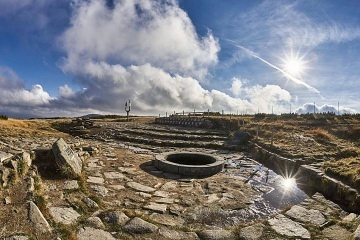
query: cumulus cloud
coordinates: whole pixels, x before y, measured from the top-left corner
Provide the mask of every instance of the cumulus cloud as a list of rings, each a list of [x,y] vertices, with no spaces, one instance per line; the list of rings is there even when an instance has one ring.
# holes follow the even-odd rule
[[[200,110],[225,111],[234,111],[238,110],[250,112],[259,108],[263,111],[269,112],[273,104],[290,101],[291,97],[289,93],[279,87],[273,85],[244,87],[244,82],[234,78],[231,88],[234,97],[217,90],[207,90],[201,84],[210,67],[218,62],[217,54],[220,49],[217,39],[209,32],[205,37],[199,37],[189,17],[178,5],[176,1],[156,1],[136,0],[115,1],[113,7],[108,7],[104,1],[96,0],[77,2],[70,26],[59,39],[68,55],[63,62],[62,68],[68,72],[74,73],[85,88],[75,93],[66,85],[59,88],[60,97],[52,102],[56,106],[84,109],[89,108],[100,110],[104,112],[122,113],[124,103],[127,99],[131,99],[133,108],[139,114],[196,109]]]
[[[296,113],[303,114],[310,113],[314,113],[314,109],[315,111],[315,113],[328,113],[328,112],[337,114],[339,109],[339,114],[353,114],[357,113],[357,111],[353,109],[340,106],[338,110],[338,108],[337,106],[329,105],[325,104],[321,106],[319,106],[313,103],[305,103],[304,105],[295,110]]]
[[[169,73],[195,77],[201,79],[205,77],[209,66],[216,64],[218,60],[217,54],[220,49],[217,39],[209,32],[207,36],[199,37],[188,15],[179,7],[175,1],[161,1],[133,0],[115,1],[114,6],[110,9],[103,0],[80,1],[75,7],[71,22],[71,27],[66,30],[62,36],[60,41],[68,55],[64,62],[63,69],[67,71],[79,71],[78,66],[84,62],[99,61],[115,62],[124,66],[150,64],[155,67],[163,69]]]
[[[274,105],[279,113],[280,112],[285,110],[285,105],[288,105],[291,101],[291,94],[287,91],[283,89],[276,85],[269,85],[263,86],[259,85],[247,86],[247,80],[242,80],[238,78],[234,77],[232,80],[232,84],[230,90],[236,97],[240,97],[247,100],[251,105],[249,110],[252,111],[255,109],[267,113],[271,112]]]
[[[43,89],[41,85],[37,84],[33,86],[30,90],[25,89],[24,84],[13,70],[7,67],[0,66],[0,106],[7,106],[31,107],[48,105],[53,98],[45,91]]]

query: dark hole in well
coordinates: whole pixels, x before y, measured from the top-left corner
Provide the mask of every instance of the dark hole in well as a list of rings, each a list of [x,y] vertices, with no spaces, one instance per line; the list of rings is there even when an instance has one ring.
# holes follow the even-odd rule
[[[173,155],[168,155],[166,160],[174,163],[186,165],[204,165],[214,163],[216,162],[216,159],[210,156],[199,154],[171,154]]]

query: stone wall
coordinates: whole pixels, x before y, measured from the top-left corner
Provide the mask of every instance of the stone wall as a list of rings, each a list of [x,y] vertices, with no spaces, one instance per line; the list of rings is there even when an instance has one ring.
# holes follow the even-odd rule
[[[163,117],[157,118],[155,119],[155,123],[159,124],[174,125],[181,126],[198,127],[212,128],[212,121],[204,118],[195,118],[187,117],[183,116],[185,117]]]
[[[312,164],[310,165],[303,165],[299,167],[297,174],[301,183],[305,184],[319,192],[320,192],[325,196],[345,206],[350,211],[360,213],[360,196],[359,192],[355,189],[337,180],[326,175],[320,168],[319,164]]]
[[[300,159],[295,160],[283,157],[277,154],[271,152],[265,149],[257,144],[253,142],[249,142],[250,151],[253,158],[264,165],[265,166],[271,169],[278,174],[279,174],[285,177],[294,177],[300,165],[304,164],[304,162]]]

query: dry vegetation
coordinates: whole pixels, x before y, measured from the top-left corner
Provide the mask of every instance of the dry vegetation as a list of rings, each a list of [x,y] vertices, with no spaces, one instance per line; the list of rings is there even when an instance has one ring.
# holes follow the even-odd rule
[[[58,137],[66,136],[61,132],[52,127],[52,124],[58,122],[71,121],[67,119],[49,120],[27,120],[9,119],[7,120],[0,120],[0,136],[17,137],[29,137],[52,136],[60,136]]]
[[[233,125],[238,125],[240,129],[247,131],[253,136],[254,140],[264,147],[283,156],[291,158],[300,158],[305,160],[309,163],[320,162],[324,163],[323,168],[329,175],[347,183],[360,190],[360,119],[359,115],[349,116],[341,116],[317,114],[311,115],[296,115],[288,117],[283,116],[265,115],[260,118],[252,116],[240,117],[236,120],[232,119]]]

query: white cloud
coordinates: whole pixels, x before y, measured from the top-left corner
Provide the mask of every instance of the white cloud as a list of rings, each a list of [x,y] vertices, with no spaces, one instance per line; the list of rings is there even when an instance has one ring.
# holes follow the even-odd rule
[[[232,84],[230,90],[235,97],[240,97],[249,101],[250,105],[248,110],[253,112],[258,110],[262,112],[269,113],[273,112],[273,107],[275,107],[278,113],[285,111],[286,106],[291,102],[292,98],[289,92],[283,89],[276,85],[268,85],[264,86],[258,85],[247,86],[247,80],[242,80],[238,78],[234,77],[232,80]]]
[[[28,107],[43,106],[48,105],[53,98],[51,98],[49,94],[45,91],[43,89],[41,85],[37,84],[35,84],[30,90],[22,89],[24,88],[14,89],[1,89],[0,92],[0,104],[4,106],[16,106],[21,107],[19,106]]]
[[[60,86],[59,89],[59,91],[60,97],[64,98],[68,98],[74,96],[74,93],[72,89],[66,84],[64,86]]]
[[[340,106],[339,109],[337,106],[329,105],[325,104],[321,106],[319,106],[313,103],[306,103],[294,111],[300,114],[310,113],[314,113],[314,109],[315,111],[315,113],[328,113],[326,112],[334,113],[338,114],[338,109],[340,114],[353,114],[357,113],[357,111],[353,109]]]
[[[155,67],[163,69],[170,73],[196,77],[201,79],[205,77],[209,66],[216,64],[218,60],[217,54],[220,49],[217,39],[209,32],[206,37],[199,37],[188,15],[175,2],[169,1],[165,3],[160,1],[134,0],[115,1],[114,8],[107,8],[105,1],[100,0],[82,1],[77,4],[71,22],[71,26],[63,34],[60,41],[68,55],[64,62],[63,68],[68,71],[77,72],[78,65],[84,62],[99,61],[115,62],[125,66],[150,64]]]

